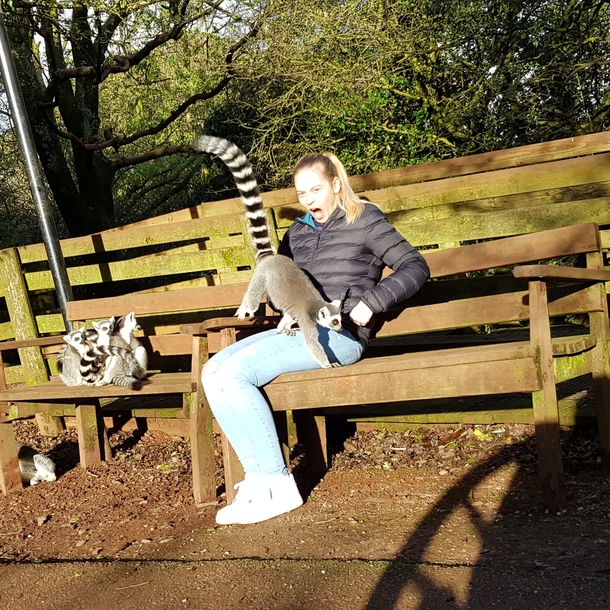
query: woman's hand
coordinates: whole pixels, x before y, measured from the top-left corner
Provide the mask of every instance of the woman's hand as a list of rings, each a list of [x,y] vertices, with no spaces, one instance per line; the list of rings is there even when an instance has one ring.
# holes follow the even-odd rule
[[[372,310],[361,300],[353,309],[350,313],[349,316],[354,323],[362,327],[366,326],[371,319],[373,315]]]

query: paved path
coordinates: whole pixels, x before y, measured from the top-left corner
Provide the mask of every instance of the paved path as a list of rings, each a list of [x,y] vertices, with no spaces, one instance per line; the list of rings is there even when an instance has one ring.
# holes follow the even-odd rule
[[[351,610],[361,608],[447,609],[454,608],[533,610],[553,608],[607,610],[610,605],[610,576],[606,574],[569,573],[533,569],[531,565],[496,568],[436,565],[415,565],[404,562],[349,560],[228,559],[203,561],[167,561],[9,565],[0,567],[0,597],[5,608],[12,610],[83,610],[110,609],[141,610],[149,608],[178,609],[259,608],[296,609],[326,608]]]

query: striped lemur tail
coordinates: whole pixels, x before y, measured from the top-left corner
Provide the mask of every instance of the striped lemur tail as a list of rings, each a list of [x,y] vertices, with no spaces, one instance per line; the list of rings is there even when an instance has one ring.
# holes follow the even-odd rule
[[[250,282],[236,316],[241,320],[254,315],[265,295],[274,309],[282,312],[283,316],[278,326],[278,333],[295,334],[294,325],[298,325],[303,334],[306,347],[319,365],[326,368],[340,365],[336,362],[331,363],[319,339],[317,325],[341,332],[341,301],[326,302],[304,271],[300,269],[292,259],[284,256],[276,256],[270,238],[270,231],[267,223],[259,188],[247,157],[238,147],[225,139],[209,136],[201,136],[193,143],[193,150],[210,153],[220,157],[232,173],[246,210],[246,216],[249,222],[249,233],[256,250],[256,265]]]
[[[257,183],[249,160],[240,148],[226,139],[212,136],[204,135],[195,140],[193,147],[196,151],[210,153],[219,157],[225,164],[232,174],[241,197],[246,209],[246,217],[248,221],[250,238],[256,249],[256,260],[275,253],[269,235],[269,231],[259,187]]]

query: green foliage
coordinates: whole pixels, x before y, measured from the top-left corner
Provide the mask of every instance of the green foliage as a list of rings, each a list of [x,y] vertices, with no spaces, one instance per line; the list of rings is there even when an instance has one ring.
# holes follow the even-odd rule
[[[37,216],[25,170],[17,143],[11,130],[7,128],[0,132],[0,215],[2,219],[0,223],[0,249],[30,243],[40,242],[42,238]],[[62,236],[66,236],[66,230],[55,207],[55,221]]]
[[[110,127],[115,135],[138,133],[160,122],[185,100],[197,93],[211,88],[223,75],[225,55],[230,41],[195,31],[186,31],[178,41],[169,41],[162,54],[151,56],[146,62],[134,67],[124,78],[108,80],[100,92],[102,124]],[[117,223],[125,224],[199,203],[202,199],[200,184],[208,181],[211,172],[203,166],[211,161],[201,156],[184,156],[173,155],[160,157],[153,162],[136,164],[117,173],[113,188]],[[166,129],[159,133],[134,142],[129,148],[131,154],[145,154],[149,148],[180,144],[189,145],[197,134],[203,133],[207,115],[213,112],[222,102],[213,98],[204,105],[193,105]]]
[[[253,134],[252,156],[272,187],[288,185],[291,168],[300,155],[310,150],[334,150],[353,174],[600,131],[610,128],[610,68],[607,61],[610,25],[610,5],[600,1],[537,0],[526,2],[514,0],[426,2],[359,2],[347,0],[340,3],[283,3],[281,12],[266,24],[263,36],[268,45],[263,59],[253,70],[259,77],[256,85],[240,73],[242,94],[234,99],[234,104],[249,107],[241,127]]]
[[[88,0],[73,4],[46,0],[3,6],[40,153],[51,189],[72,234],[85,233],[235,194],[232,178],[217,160],[188,154],[188,144],[201,132],[228,137],[248,152],[264,189],[290,186],[292,169],[299,156],[314,149],[337,152],[351,173],[357,174],[610,129],[609,3],[599,0],[446,0],[368,0],[325,1],[309,3],[293,0],[226,2],[217,7],[204,0],[172,3],[99,0]],[[8,230],[6,235],[30,240],[31,231]],[[0,181],[0,195],[14,191]],[[19,166],[11,149],[12,167]]]

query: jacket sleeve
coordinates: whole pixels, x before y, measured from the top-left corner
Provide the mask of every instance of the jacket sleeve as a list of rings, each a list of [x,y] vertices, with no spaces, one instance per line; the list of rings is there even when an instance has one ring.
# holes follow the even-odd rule
[[[384,312],[394,305],[408,299],[418,291],[428,279],[430,274],[428,266],[421,254],[399,233],[380,210],[376,209],[370,216],[366,229],[366,241],[369,248],[384,264],[392,269],[393,273],[361,296],[361,300],[375,313]]]

